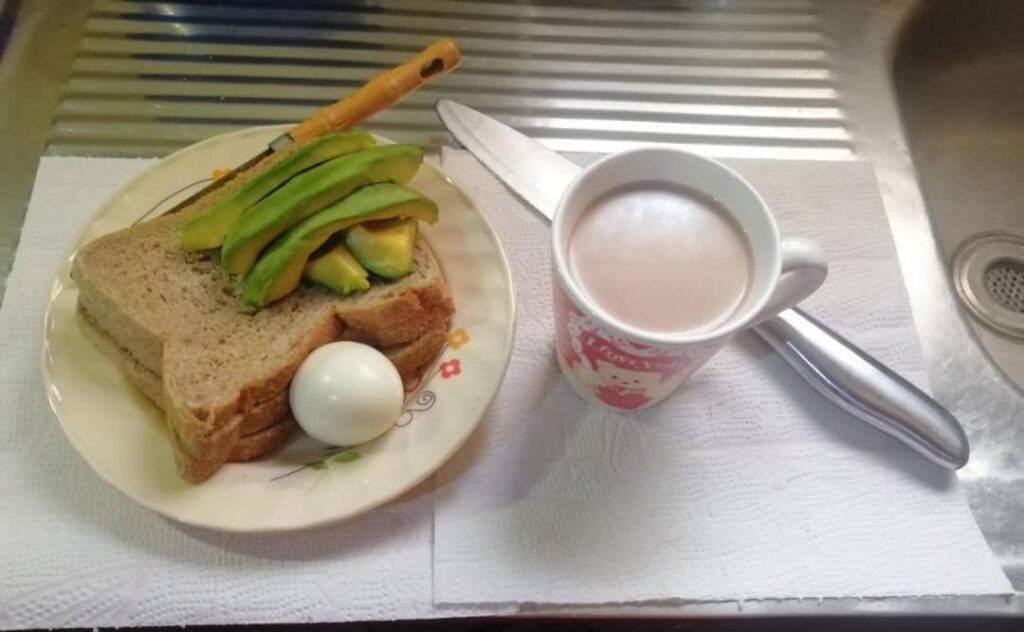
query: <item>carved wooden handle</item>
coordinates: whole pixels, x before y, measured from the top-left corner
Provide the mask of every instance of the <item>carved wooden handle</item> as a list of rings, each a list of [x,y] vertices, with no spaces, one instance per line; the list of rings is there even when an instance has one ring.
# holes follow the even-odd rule
[[[408,94],[429,81],[452,70],[459,64],[461,57],[459,49],[451,39],[446,38],[434,42],[422,51],[404,63],[372,79],[354,92],[340,100],[321,109],[288,132],[297,143],[335,131],[346,129],[382,110],[392,107]]]

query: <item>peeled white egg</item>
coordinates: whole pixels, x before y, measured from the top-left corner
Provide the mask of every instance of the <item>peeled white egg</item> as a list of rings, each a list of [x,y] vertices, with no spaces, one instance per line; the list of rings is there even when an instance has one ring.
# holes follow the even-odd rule
[[[381,435],[396,423],[402,407],[404,392],[401,378],[395,367],[382,353],[370,346],[353,342],[334,342],[320,347],[311,353],[300,366],[291,383],[289,396],[292,413],[305,432],[320,441],[331,445],[346,446],[364,443]]]

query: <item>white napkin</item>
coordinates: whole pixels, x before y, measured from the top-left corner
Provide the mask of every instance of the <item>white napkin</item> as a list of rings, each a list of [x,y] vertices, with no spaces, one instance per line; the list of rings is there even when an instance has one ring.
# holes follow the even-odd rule
[[[451,163],[461,183],[476,194],[499,229],[516,271],[520,303],[517,353],[499,401],[470,444],[444,472],[446,505],[438,514],[437,602],[490,603],[481,607],[459,606],[457,615],[498,612],[497,601],[581,602],[638,600],[638,593],[698,595],[687,586],[708,584],[719,576],[759,579],[764,567],[727,564],[731,557],[772,554],[772,582],[803,583],[773,594],[833,594],[824,586],[869,545],[884,547],[858,564],[875,565],[889,574],[912,553],[878,565],[877,558],[909,541],[912,552],[927,548],[943,579],[929,565],[907,565],[907,584],[924,575],[932,584],[910,586],[907,593],[1004,593],[1010,589],[986,551],[955,486],[848,419],[823,424],[809,442],[807,417],[828,408],[808,392],[800,399],[807,412],[785,429],[793,405],[764,394],[750,415],[726,420],[718,403],[697,415],[718,414],[713,435],[694,425],[674,423],[679,447],[664,474],[690,476],[660,486],[674,496],[652,504],[655,491],[635,495],[636,516],[617,519],[590,501],[612,502],[611,513],[623,514],[624,494],[609,495],[596,477],[572,485],[552,476],[553,466],[585,475],[587,468],[628,491],[638,472],[636,439],[658,441],[663,420],[653,417],[642,425],[605,415],[584,423],[579,403],[560,383],[550,355],[546,224],[524,212],[467,156]],[[100,480],[71,449],[48,409],[40,380],[39,343],[43,311],[56,265],[101,200],[151,161],[71,158],[43,158],[0,316],[0,339],[6,356],[0,366],[0,587],[0,628],[324,621],[433,617],[457,612],[432,607],[431,556],[432,495],[427,489],[334,528],[279,536],[232,536],[177,526],[132,503]],[[868,501],[918,519],[911,532],[900,533],[910,522],[886,515],[891,531],[876,527],[846,540],[806,532],[804,511],[821,509],[795,476],[797,465],[830,501],[835,488],[856,490],[839,508],[852,520]],[[878,338],[853,329],[855,305],[816,304],[815,312],[900,369],[919,368],[913,335],[890,350],[889,326],[909,333],[905,301],[899,293],[897,320],[872,319]],[[795,389],[806,388],[752,338],[732,347],[698,375],[689,389],[726,389],[740,357],[770,363],[753,389],[762,394],[781,388],[765,381],[764,375]],[[628,534],[614,531],[633,520],[652,535],[671,520],[679,520],[672,542],[683,550],[704,549],[704,564],[685,567],[690,558],[643,540],[634,560],[617,553]],[[747,489],[758,520],[727,521],[724,503],[702,507],[685,499],[723,487],[735,476],[761,486]],[[827,197],[848,170],[814,183],[832,168],[811,164],[798,178],[810,205]],[[847,219],[881,221],[872,184],[845,191],[857,213]],[[747,447],[753,458],[724,476],[714,471],[731,447],[752,444],[752,427],[761,433],[764,445]],[[600,599],[592,587],[601,576],[588,564],[566,571],[589,553],[609,555],[603,574],[611,577]],[[879,484],[844,487],[843,475],[866,478],[871,467],[890,472],[890,488],[878,493]],[[740,164],[762,189],[771,178],[781,167]],[[810,445],[823,463],[776,462],[782,448],[804,455]],[[836,447],[818,452],[813,437],[850,444],[838,457],[848,465],[838,468]],[[797,571],[770,548],[783,539],[785,556],[798,555]],[[674,564],[692,579],[683,582],[661,569]],[[890,245],[884,246],[885,270],[895,271]],[[649,569],[652,581],[636,581],[637,567]],[[898,363],[910,339],[912,365]],[[782,210],[777,189],[764,192]],[[710,528],[725,529],[717,539],[706,539]],[[830,524],[840,535],[859,529]],[[822,589],[806,588],[815,572]],[[793,520],[779,521],[782,502]],[[735,594],[751,599],[761,592],[753,589]],[[924,490],[919,478],[941,488]],[[796,232],[788,217],[782,217],[788,232]],[[706,562],[718,554],[722,565]]]
[[[272,536],[225,535],[177,526],[125,498],[95,475],[70,447],[49,410],[41,382],[40,345],[43,311],[56,265],[96,207],[119,184],[151,162],[139,160],[43,158],[0,315],[0,330],[4,359],[0,366],[0,561],[0,629],[65,626],[106,626],[325,621],[431,617],[431,493],[422,489],[407,498],[340,525],[318,531]]]
[[[746,333],[724,349],[668,402],[641,415],[622,415],[585,406],[560,378],[553,354],[548,224],[518,201],[465,151],[445,150],[444,170],[473,196],[498,231],[513,268],[519,300],[517,344],[504,386],[473,440],[442,472],[435,514],[434,583],[436,603],[594,603],[676,599],[689,600],[1008,593],[1012,590],[981,536],[955,478],[824,401],[755,335]],[[732,162],[768,199],[785,234],[818,238],[829,256],[832,271],[824,287],[805,304],[810,311],[919,385],[925,385],[920,351],[894,249],[870,167],[862,163]]]

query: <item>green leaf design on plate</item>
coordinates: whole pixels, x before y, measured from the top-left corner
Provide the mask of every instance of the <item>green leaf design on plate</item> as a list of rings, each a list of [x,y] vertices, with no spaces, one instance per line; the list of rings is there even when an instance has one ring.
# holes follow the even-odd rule
[[[315,470],[324,470],[329,466],[323,461],[315,461],[313,462],[307,463],[307,466]]]
[[[336,463],[347,463],[358,459],[362,456],[359,452],[352,450],[346,450],[335,455],[331,460]]]

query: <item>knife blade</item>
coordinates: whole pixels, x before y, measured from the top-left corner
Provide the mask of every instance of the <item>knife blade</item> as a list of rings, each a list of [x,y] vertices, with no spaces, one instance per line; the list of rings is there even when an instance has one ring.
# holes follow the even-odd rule
[[[960,469],[969,459],[969,446],[966,435],[957,420],[935,400],[868,354],[795,307],[754,326],[754,330],[823,396],[847,412],[906,445],[932,462],[946,469]],[[439,100],[435,109],[448,132],[509,187],[548,219],[552,219],[561,194],[582,169],[540,143],[486,115],[454,101]]]
[[[562,193],[581,170],[578,166],[526,136],[471,108],[450,100],[439,100],[436,106],[437,112],[447,129],[480,161],[534,208],[550,220]]]

